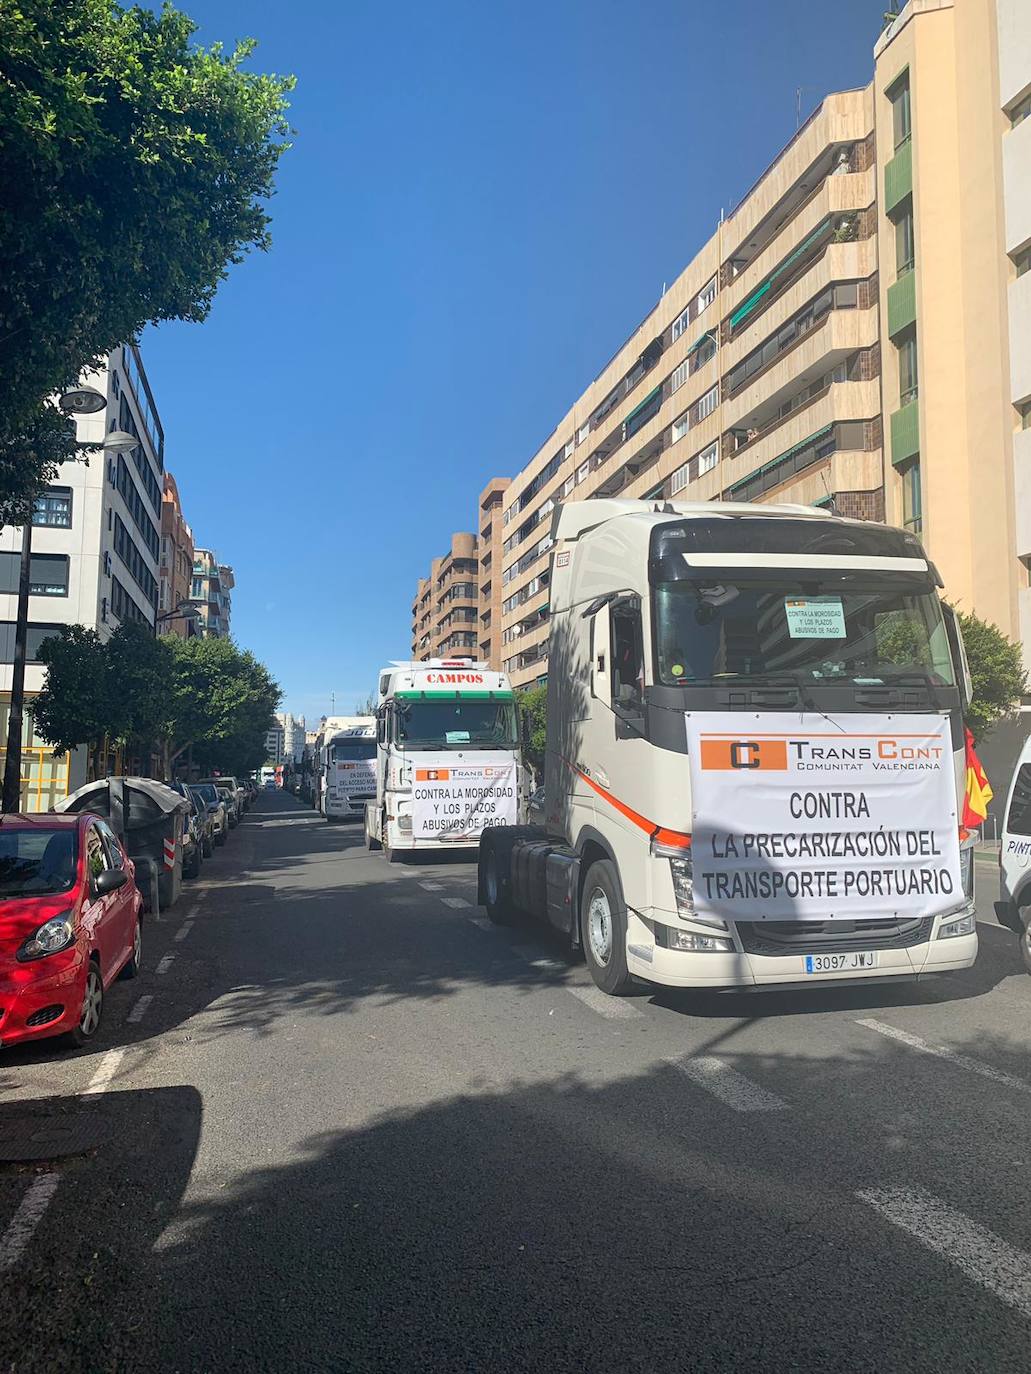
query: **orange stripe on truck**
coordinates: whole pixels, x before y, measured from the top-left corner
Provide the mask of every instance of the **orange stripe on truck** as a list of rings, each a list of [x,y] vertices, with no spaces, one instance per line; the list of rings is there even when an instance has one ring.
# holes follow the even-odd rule
[[[570,768],[593,790],[621,814],[659,843],[688,849],[692,843],[690,834],[662,827],[634,810],[594,780],[581,769],[567,763]]]

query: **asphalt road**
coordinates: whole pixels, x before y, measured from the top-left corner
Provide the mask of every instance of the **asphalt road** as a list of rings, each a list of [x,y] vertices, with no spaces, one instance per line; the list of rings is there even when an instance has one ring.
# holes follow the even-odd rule
[[[34,1164],[0,1164],[0,1368],[13,1371],[612,1370],[1026,1371],[1031,1365],[1031,983],[1021,970],[1013,936],[993,923],[994,869],[981,864],[982,951],[975,969],[915,987],[702,998],[651,991],[614,1003],[541,930],[495,931],[476,908],[474,870],[468,863],[387,865],[350,826],[330,826],[288,797],[268,793],[170,914],[147,930],[146,973],[112,990],[99,1044],[65,1055],[45,1043],[0,1054],[0,1148],[40,1120],[67,1132],[72,1153]]]

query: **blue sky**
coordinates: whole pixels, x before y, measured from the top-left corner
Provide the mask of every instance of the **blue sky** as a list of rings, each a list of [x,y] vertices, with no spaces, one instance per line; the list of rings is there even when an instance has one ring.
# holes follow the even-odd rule
[[[145,333],[144,355],[166,432],[166,452],[197,540],[236,569],[233,633],[268,664],[284,689],[286,707],[310,718],[350,708],[373,687],[378,666],[409,654],[410,607],[416,581],[456,529],[476,529],[475,495],[493,474],[514,475],[712,230],[722,206],[729,209],[794,132],[796,87],[806,114],[828,90],[867,84],[884,0],[623,1],[441,0],[437,5],[342,0],[177,0],[200,24],[200,41],[258,39],[253,67],[296,74],[294,147],[283,160],[272,215],[273,248],[231,271],[204,326],[170,324]]]

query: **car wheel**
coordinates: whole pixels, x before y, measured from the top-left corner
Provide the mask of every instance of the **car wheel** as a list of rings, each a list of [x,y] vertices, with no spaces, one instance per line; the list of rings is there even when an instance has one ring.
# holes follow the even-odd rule
[[[192,861],[188,869],[184,868],[184,877],[191,879],[195,879],[199,877],[201,872],[201,847],[196,845]]]
[[[138,914],[135,926],[132,952],[129,959],[121,970],[120,977],[129,980],[138,976],[142,967],[142,918]]]
[[[83,1000],[80,1010],[78,1024],[64,1038],[69,1047],[82,1047],[94,1038],[101,1024],[104,1000],[104,989],[98,960],[93,959],[89,962]]]
[[[214,842],[211,835],[206,835],[203,841],[202,848],[203,858],[211,858],[213,854]]]
[[[632,981],[626,963],[626,914],[616,866],[611,860],[601,860],[594,863],[588,871],[582,891],[580,907],[581,939],[586,961],[593,980],[600,990],[610,995],[621,995],[631,987]]]
[[[226,843],[227,833],[225,829],[221,829],[215,837],[214,844],[220,847]]]

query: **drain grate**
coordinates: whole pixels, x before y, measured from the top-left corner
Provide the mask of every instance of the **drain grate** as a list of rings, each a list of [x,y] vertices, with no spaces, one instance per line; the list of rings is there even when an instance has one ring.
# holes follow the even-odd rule
[[[94,1112],[80,1109],[69,1113],[0,1114],[0,1163],[44,1161],[88,1152],[105,1144],[110,1134],[110,1126]]]

